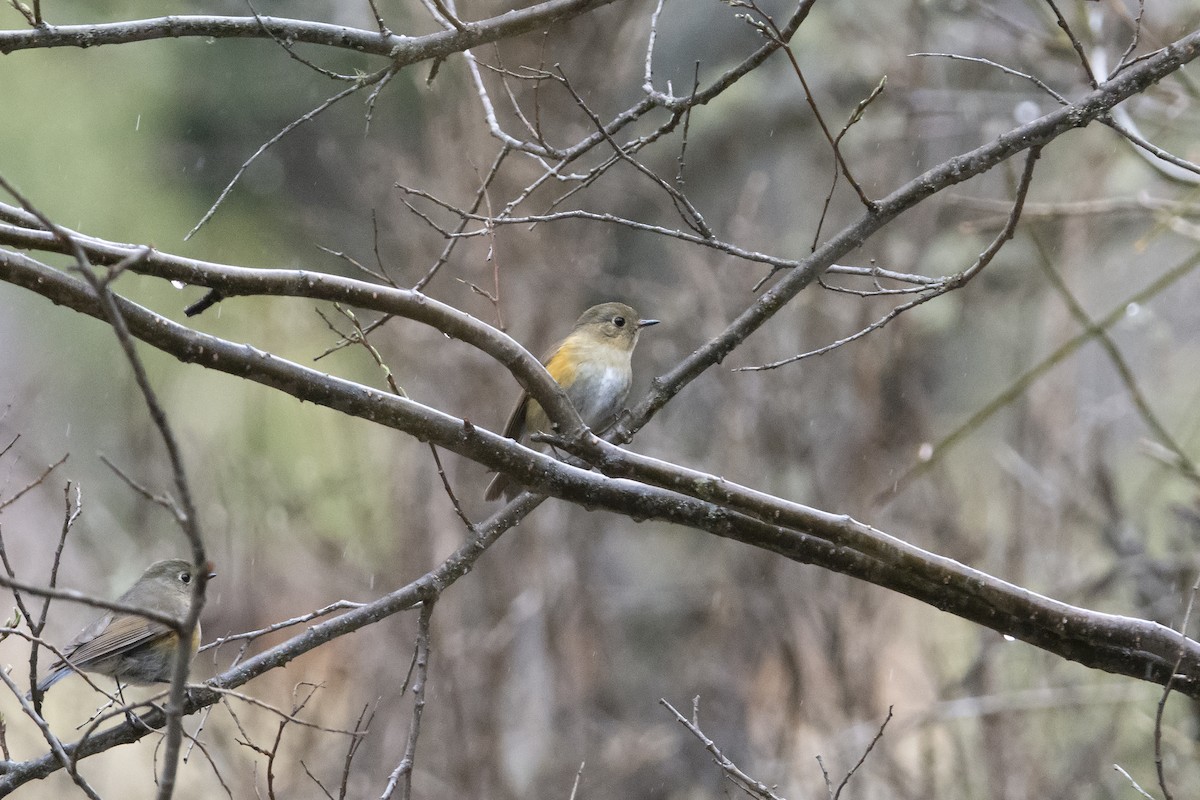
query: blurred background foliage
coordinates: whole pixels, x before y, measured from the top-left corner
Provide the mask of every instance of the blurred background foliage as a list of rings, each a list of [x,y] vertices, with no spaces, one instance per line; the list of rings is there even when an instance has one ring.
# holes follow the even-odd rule
[[[700,746],[657,703],[663,697],[690,714],[744,770],[792,798],[824,793],[817,754],[836,780],[853,765],[892,706],[896,717],[848,790],[860,798],[1132,797],[1114,762],[1153,788],[1155,687],[1084,669],[882,590],[710,536],[550,503],[503,538],[436,608],[429,697],[415,775],[418,796],[566,798],[582,762],[581,797],[714,798],[735,794]],[[1145,452],[1148,429],[1104,350],[1092,342],[1062,361],[895,495],[889,491],[926,451],[1082,329],[1046,275],[1053,270],[1095,320],[1197,251],[1196,186],[1167,181],[1107,127],[1095,125],[1062,137],[1043,152],[1019,233],[977,280],[845,348],[774,371],[730,371],[821,347],[882,316],[893,302],[810,288],[727,360],[691,385],[638,436],[633,448],[869,523],[907,540],[1062,601],[1178,625],[1196,572],[1196,487]],[[181,39],[90,49],[26,50],[0,58],[0,171],[56,221],[93,235],[219,262],[362,275],[321,247],[383,266],[401,286],[417,283],[444,248],[442,237],[405,208],[397,182],[466,206],[496,155],[462,57],[405,70],[380,94],[368,128],[359,94],[296,129],[253,164],[208,225],[182,240],[244,160],[277,131],[341,88],[267,41]],[[182,443],[217,571],[204,620],[207,637],[261,627],[340,599],[369,600],[424,573],[464,539],[426,447],[399,434],[141,349]],[[152,559],[187,552],[168,514],[132,493],[97,457],[102,452],[151,488],[169,489],[165,456],[113,336],[104,326],[0,284],[0,439],[21,438],[0,461],[0,497],[9,497],[65,452],[71,456],[49,481],[0,515],[5,542],[24,579],[44,577],[60,525],[64,481],[81,487],[84,512],[64,554],[63,585],[115,595]],[[907,54],[938,51],[992,59],[1037,76],[1070,98],[1086,90],[1080,64],[1043,2],[866,2],[818,3],[792,45],[823,113],[835,131],[885,74],[888,86],[842,146],[866,193],[877,198],[924,170],[1055,107],[1033,84],[983,65]],[[635,394],[750,304],[763,267],[622,227],[577,221],[506,228],[463,242],[426,291],[506,330],[540,353],[593,301],[622,298],[665,324],[647,333],[637,354]],[[809,251],[833,173],[832,159],[788,61],[780,54],[689,120],[685,191],[723,239],[795,259]],[[410,661],[416,617],[406,615],[334,642],[244,688],[286,708],[298,682],[321,684],[305,715],[331,728],[351,728],[364,705],[376,710],[349,783],[353,797],[377,794],[403,750],[410,704],[398,693]],[[615,3],[574,22],[476,51],[481,61],[510,68],[558,65],[601,119],[639,98],[651,2]],[[1110,333],[1154,411],[1189,454],[1199,454],[1200,279],[1190,273],[1147,303],[1129,307]],[[933,198],[874,237],[848,262],[937,276],[966,269],[1001,227],[1018,163]],[[400,319],[371,338],[411,397],[498,430],[517,392],[514,380],[480,353]],[[726,4],[670,0],[660,21],[654,80],[680,94],[741,61],[761,40]],[[307,364],[338,340],[307,301],[253,298],[230,300],[196,320],[199,329]],[[265,760],[238,740],[271,741],[278,720],[235,701],[241,731],[217,708],[181,777],[180,798],[219,796],[211,758],[236,798],[265,790]],[[1126,104],[1148,137],[1184,157],[1200,161],[1195,67]],[[304,768],[336,787],[347,741],[333,733],[290,726],[274,771],[277,797],[319,796]],[[671,205],[647,180],[622,165],[565,205],[678,227]],[[509,78],[512,93],[558,146],[588,133],[592,124],[561,88]],[[125,797],[151,797],[154,738],[84,762],[92,784]],[[1135,4],[1062,3],[1084,43],[1114,62],[1130,40]],[[1182,797],[1200,792],[1193,708],[1172,699],[1162,735],[1167,774]],[[257,12],[372,28],[367,3],[257,0]],[[1141,53],[1200,26],[1200,7],[1181,0],[1149,4]],[[116,289],[176,320],[200,293],[125,274]],[[52,23],[132,19],[158,10],[118,1],[43,3]],[[93,707],[84,683],[72,680],[51,693],[46,712],[62,737]],[[445,454],[449,479],[473,517],[486,516],[483,468]],[[378,387],[384,377],[361,347],[325,356],[319,368]],[[413,35],[437,30],[419,3],[380,0],[389,27]],[[11,699],[0,699],[14,759],[45,749]],[[498,208],[539,172],[523,156],[510,156],[488,198]],[[379,68],[372,60],[301,45],[296,52],[341,73]],[[841,181],[823,227],[826,236],[859,217],[862,206]],[[679,133],[641,154],[665,178],[678,172]],[[86,609],[55,603],[48,634],[65,640],[89,617]],[[177,3],[172,13],[248,13],[243,2]],[[497,73],[486,74],[504,126],[520,130]],[[194,679],[206,678],[234,655],[232,647],[196,659]],[[9,639],[0,655],[21,676],[28,648]],[[459,9],[466,19],[503,12],[503,3],[471,2]],[[61,774],[24,792],[69,791]],[[541,212],[562,189],[552,189],[526,204]],[[499,274],[499,311],[470,284],[491,292]],[[789,5],[763,2],[782,21]]]

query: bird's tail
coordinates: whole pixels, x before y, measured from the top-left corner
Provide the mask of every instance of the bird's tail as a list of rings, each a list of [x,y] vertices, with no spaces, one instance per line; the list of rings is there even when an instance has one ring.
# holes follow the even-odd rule
[[[74,672],[71,668],[65,664],[53,669],[38,682],[37,687],[38,691],[44,693],[53,685]],[[31,699],[32,692],[26,694],[26,699]]]
[[[503,473],[497,473],[488,485],[485,494],[485,499],[490,502],[496,500],[512,491],[511,483],[507,475]]]

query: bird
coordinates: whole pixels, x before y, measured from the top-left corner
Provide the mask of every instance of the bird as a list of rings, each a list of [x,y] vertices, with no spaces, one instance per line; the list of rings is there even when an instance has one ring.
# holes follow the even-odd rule
[[[63,658],[50,665],[48,672],[37,685],[38,692],[44,692],[60,680],[78,670],[98,673],[112,677],[120,683],[143,684],[170,682],[179,635],[167,625],[135,614],[110,610],[90,624],[62,649]],[[118,598],[118,603],[143,608],[183,620],[189,609],[194,568],[190,562],[182,559],[168,559],[151,564],[133,586]],[[198,650],[201,632],[198,622],[193,631],[189,660]],[[211,562],[204,565],[209,578],[216,577]]]
[[[570,333],[542,359],[542,363],[551,376],[565,391],[583,421],[590,428],[601,431],[616,417],[629,393],[632,380],[631,357],[642,329],[660,323],[654,319],[641,319],[631,306],[617,302],[607,302],[589,308],[579,317]],[[524,392],[509,417],[502,435],[519,441],[534,432],[551,432],[551,423],[539,403]],[[516,490],[508,476],[502,473],[495,476],[487,487],[485,498],[491,502],[503,495],[510,497]]]

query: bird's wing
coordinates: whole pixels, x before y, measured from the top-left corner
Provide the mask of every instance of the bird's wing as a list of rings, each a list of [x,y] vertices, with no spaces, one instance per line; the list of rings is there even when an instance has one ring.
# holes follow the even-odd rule
[[[171,630],[168,626],[133,615],[123,614],[112,619],[110,623],[95,635],[82,641],[76,648],[64,650],[72,663],[81,667],[98,660],[130,650],[138,646],[169,634]]]
[[[574,349],[567,339],[552,347],[541,361],[543,365],[555,381],[561,386],[570,386],[573,382],[576,369],[575,364],[576,360],[572,354]],[[504,437],[519,440],[527,431],[527,422],[530,400],[528,393],[522,393],[521,397],[508,419],[503,432]]]
[[[503,431],[503,436],[516,440],[521,438],[525,431],[525,423],[526,413],[529,402],[529,394],[523,393],[516,406],[511,413],[507,421]]]
[[[579,361],[579,348],[576,341],[569,337],[554,347],[543,361],[543,365],[551,376],[560,386],[569,387],[575,382]]]
[[[507,422],[503,432],[504,436],[518,441],[525,432],[527,411],[530,401],[528,393],[523,393]],[[498,472],[489,483],[485,491],[485,499],[490,502],[508,493],[511,489],[508,477],[502,472]]]

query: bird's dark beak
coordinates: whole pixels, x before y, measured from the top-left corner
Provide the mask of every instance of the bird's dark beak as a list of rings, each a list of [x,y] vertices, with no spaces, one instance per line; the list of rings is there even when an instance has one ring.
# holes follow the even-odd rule
[[[637,323],[637,328],[640,329],[651,326],[659,324],[661,320],[653,319],[640,319]]]
[[[215,566],[212,561],[208,561],[205,565],[205,569],[207,573],[207,578],[210,579],[216,577]]]

